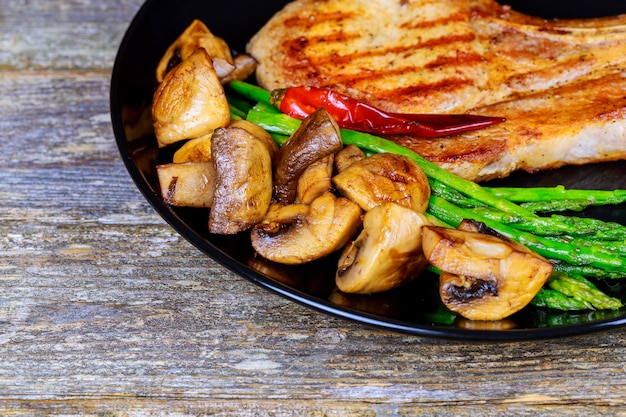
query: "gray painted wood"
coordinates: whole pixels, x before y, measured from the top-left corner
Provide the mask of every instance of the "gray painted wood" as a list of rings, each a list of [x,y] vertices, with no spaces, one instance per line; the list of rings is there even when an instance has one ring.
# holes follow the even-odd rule
[[[327,316],[295,304],[247,282],[206,257],[173,231],[146,203],[126,173],[115,146],[109,118],[108,85],[113,60],[124,31],[141,4],[141,0],[46,0],[18,1],[0,0],[0,281],[0,415],[39,415],[150,416],[154,415],[275,416],[472,416],[527,415],[531,416],[626,415],[626,329],[555,340],[515,343],[468,343],[415,337],[372,329]]]

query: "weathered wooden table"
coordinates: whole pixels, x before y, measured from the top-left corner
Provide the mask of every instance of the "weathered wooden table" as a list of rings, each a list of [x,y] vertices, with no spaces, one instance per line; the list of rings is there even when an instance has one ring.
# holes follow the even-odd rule
[[[18,1],[0,0],[0,291],[0,415],[176,415],[301,416],[510,415],[626,415],[626,328],[555,340],[508,343],[470,343],[415,337],[376,330],[326,316],[295,304],[258,287],[224,269],[181,238],[148,205],[133,184],[120,159],[111,130],[108,99],[110,74],[119,41],[143,0],[32,0]]]

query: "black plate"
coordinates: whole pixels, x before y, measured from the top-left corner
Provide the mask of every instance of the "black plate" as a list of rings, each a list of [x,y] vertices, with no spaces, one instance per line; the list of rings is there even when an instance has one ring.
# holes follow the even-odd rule
[[[229,269],[251,281],[297,302],[335,316],[386,329],[427,336],[479,340],[517,340],[547,338],[584,333],[626,324],[626,311],[563,313],[533,308],[527,308],[494,328],[476,330],[461,320],[453,320],[441,307],[436,291],[436,277],[426,275],[398,291],[369,296],[346,296],[334,292],[334,270],[336,259],[329,259],[302,267],[289,267],[271,264],[254,258],[247,236],[226,237],[207,234],[207,210],[173,209],[163,204],[159,195],[155,167],[158,162],[168,162],[169,156],[158,150],[151,126],[150,107],[155,84],[154,73],[158,60],[172,41],[181,33],[194,18],[202,19],[217,35],[226,39],[233,49],[243,50],[246,42],[285,2],[276,0],[263,2],[235,0],[217,3],[198,1],[150,0],[145,3],[132,22],[120,46],[113,70],[110,93],[112,121],[118,147],[128,171],[139,189],[154,208],[173,228],[201,250]],[[563,185],[584,188],[626,188],[626,161],[574,168],[566,168],[531,176],[519,174],[507,179],[506,184],[539,185]],[[593,211],[593,215],[603,219],[623,222],[626,217],[626,204]],[[626,300],[626,283],[611,287],[612,294]],[[539,9],[530,12],[539,14]]]

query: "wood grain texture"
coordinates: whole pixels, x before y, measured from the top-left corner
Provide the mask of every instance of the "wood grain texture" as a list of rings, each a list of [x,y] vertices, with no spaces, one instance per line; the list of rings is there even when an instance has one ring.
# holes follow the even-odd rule
[[[201,415],[224,416],[495,416],[506,415],[533,416],[626,416],[626,328],[557,340],[515,343],[471,343],[414,337],[373,329],[329,317],[288,301],[240,278],[206,257],[177,234],[148,205],[133,184],[118,155],[110,125],[108,91],[111,66],[125,29],[141,4],[141,0],[25,1],[0,0],[0,223],[0,415],[106,416]]]

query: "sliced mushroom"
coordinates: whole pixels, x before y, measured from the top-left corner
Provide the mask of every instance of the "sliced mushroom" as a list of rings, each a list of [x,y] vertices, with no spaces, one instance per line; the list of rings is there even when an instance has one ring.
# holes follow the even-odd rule
[[[343,171],[349,166],[356,162],[366,158],[366,156],[363,151],[354,144],[351,144],[344,147],[340,151],[336,153],[335,158],[335,168],[338,173]]]
[[[423,227],[423,250],[429,262],[441,270],[440,279],[440,296],[447,308],[468,319],[477,320],[500,320],[522,309],[531,301],[552,273],[553,265],[542,257],[519,243],[482,233],[470,232],[434,226]]]
[[[213,165],[209,162],[189,162],[185,163],[170,163],[156,166],[163,201],[167,204],[174,206],[207,208],[211,207],[214,197],[214,170]]]
[[[324,257],[336,251],[342,247],[351,239],[361,226],[361,209],[353,202],[345,198],[335,196],[330,191],[314,200],[310,205],[304,204],[273,204],[264,220],[252,228],[251,239],[252,246],[259,255],[272,261],[287,264],[302,264]]]
[[[224,80],[228,78],[235,70],[234,64],[226,60],[219,57],[212,57],[212,62],[220,83],[225,84]]]
[[[331,190],[332,186],[331,178],[332,178],[334,155],[333,153],[311,164],[303,171],[298,180],[297,185],[297,189],[296,202],[309,204],[318,197]]]
[[[205,49],[215,66],[219,78],[224,77],[231,73],[235,68],[234,61],[230,52],[230,48],[224,40],[212,34],[206,25],[202,21],[195,19],[183,32],[168,48],[158,64],[156,72],[156,76],[157,82],[161,83],[164,79],[167,73],[187,58],[195,51],[199,48]]]
[[[173,154],[173,163],[198,162],[211,162],[211,143],[212,131],[211,133],[195,138],[191,139],[184,144]]]
[[[257,67],[258,63],[252,56],[245,54],[241,54],[234,57],[234,70],[224,77],[220,77],[222,84],[228,83],[234,80],[245,80],[253,74]]]
[[[339,130],[336,121],[321,107],[306,118],[298,129],[282,147],[277,154],[275,163],[274,180],[274,196],[279,202],[289,203],[293,202],[296,196],[298,179],[304,170],[311,164],[323,158],[340,150],[342,146]]]
[[[204,49],[198,49],[179,65],[170,71],[155,92],[152,109],[153,123],[155,133],[159,146],[164,146],[178,141],[197,137],[211,133],[215,128],[227,126],[230,121],[230,110],[226,96],[213,67],[212,61]]]
[[[271,202],[272,188],[272,170],[271,151],[266,142],[240,127],[217,128],[212,137],[211,155],[216,177],[214,202],[209,215],[209,232],[219,234],[234,234],[247,230],[255,224],[262,220],[269,208]]]
[[[191,139],[184,144],[173,154],[173,163],[194,162],[206,162],[211,161],[211,141],[212,133]],[[239,127],[247,131],[266,143],[270,152],[272,159],[274,155],[278,150],[278,146],[269,133],[259,126],[246,120],[235,120],[230,123],[229,127]]]
[[[270,152],[270,156],[273,160],[279,148],[276,142],[268,132],[258,125],[253,123],[246,120],[235,120],[230,123],[229,127],[235,127],[243,129],[250,133],[263,142]]]
[[[381,292],[393,289],[411,280],[424,270],[428,264],[422,249],[421,232],[422,227],[430,224],[424,215],[413,210],[394,203],[387,203],[374,207],[365,214],[363,220],[363,230],[355,240],[346,246],[338,262],[338,270],[336,274],[336,283],[341,292],[363,294]]]
[[[490,235],[505,239],[507,239],[501,235],[495,230],[488,227],[485,223],[471,219],[463,219],[456,229],[461,231],[481,233]]]
[[[381,204],[388,202],[393,202],[420,212],[425,212],[430,196],[430,188],[427,177],[415,162],[403,156],[388,153],[374,155],[355,162],[333,177],[333,183],[340,193],[358,203],[363,210],[367,211]]]

